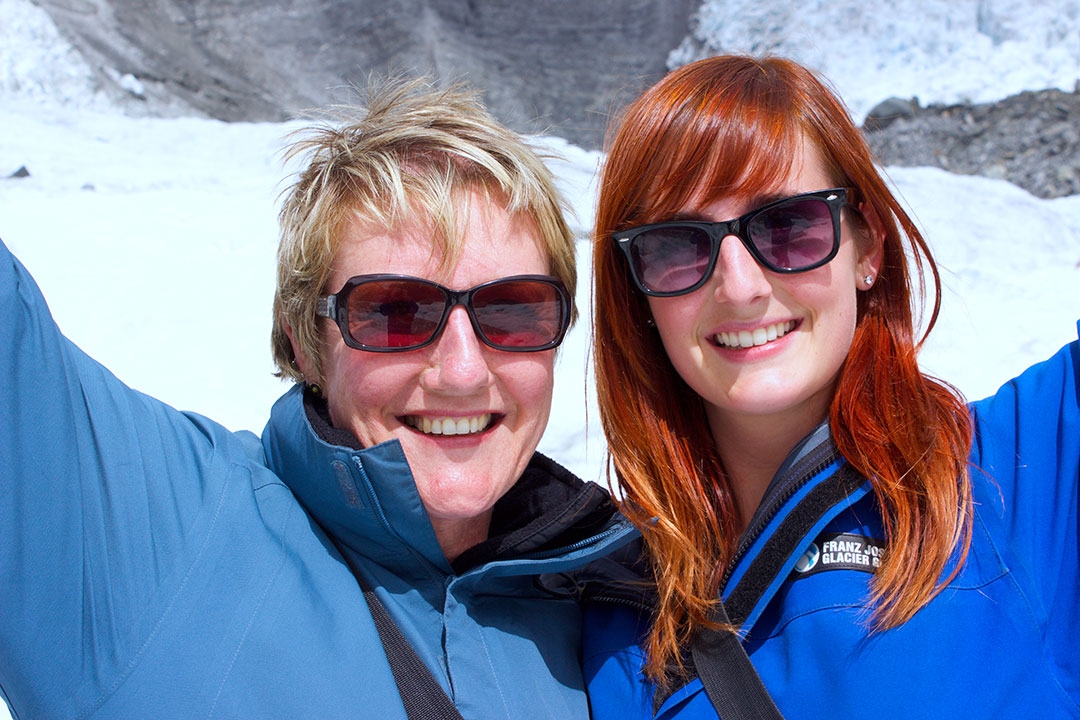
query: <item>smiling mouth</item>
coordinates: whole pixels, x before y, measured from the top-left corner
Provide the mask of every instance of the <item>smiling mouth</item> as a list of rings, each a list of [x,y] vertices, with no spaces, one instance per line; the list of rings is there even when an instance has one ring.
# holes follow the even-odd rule
[[[477,416],[432,418],[409,415],[402,418],[405,424],[424,434],[449,436],[456,435],[467,435],[476,434],[484,431],[492,425],[492,413],[485,413]]]
[[[726,348],[749,348],[763,345],[783,337],[794,329],[799,324],[794,319],[757,328],[751,331],[723,332],[718,333],[712,338],[719,347]]]

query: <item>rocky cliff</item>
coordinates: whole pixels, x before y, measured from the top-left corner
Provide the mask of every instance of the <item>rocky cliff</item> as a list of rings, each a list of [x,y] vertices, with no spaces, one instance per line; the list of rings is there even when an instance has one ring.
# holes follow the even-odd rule
[[[1024,92],[995,103],[967,105],[933,105],[922,108],[916,99],[908,100],[892,99],[881,104],[870,113],[864,126],[864,131],[873,150],[883,164],[907,166],[934,166],[959,174],[975,174],[1007,180],[1041,198],[1052,198],[1080,193],[1080,92],[1080,88],[1069,94],[1055,89],[1034,92]]]
[[[528,133],[548,130],[585,147],[599,147],[611,110],[665,73],[667,54],[685,35],[696,0],[546,0],[540,3],[517,0],[194,0],[35,0],[98,72],[101,86],[133,113],[163,115],[198,113],[225,120],[280,120],[309,108],[348,98],[347,85],[363,85],[369,72],[420,71],[447,80],[466,78],[484,90],[491,111],[516,129]]]
[[[306,109],[350,98],[349,85],[363,85],[369,72],[423,72],[446,81],[465,78],[483,90],[492,112],[521,132],[550,132],[591,150],[602,146],[604,131],[614,111],[666,72],[670,50],[685,41],[700,0],[375,0],[36,0],[95,70],[102,88],[133,114],[168,115],[195,113],[230,121],[282,120]],[[889,100],[870,113],[865,128],[871,146],[885,165],[934,165],[951,171],[1006,179],[1043,198],[1080,193],[1080,92],[1026,92],[993,104],[921,107],[917,99]]]

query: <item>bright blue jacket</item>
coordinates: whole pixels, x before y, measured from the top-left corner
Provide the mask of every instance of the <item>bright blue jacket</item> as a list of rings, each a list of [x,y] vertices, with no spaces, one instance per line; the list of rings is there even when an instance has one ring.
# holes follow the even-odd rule
[[[869,633],[867,603],[871,570],[884,548],[881,519],[868,482],[849,500],[837,503],[788,553],[781,574],[746,611],[744,647],[779,709],[788,720],[819,718],[1076,718],[1080,716],[1080,522],[1078,511],[1080,416],[1078,405],[1080,348],[1076,341],[1001,388],[995,396],[971,405],[976,431],[972,455],[975,509],[971,552],[956,578],[905,625],[885,632]],[[678,688],[653,712],[654,687],[642,679],[643,654],[638,644],[647,628],[647,614],[621,604],[599,603],[586,609],[585,670],[595,720],[717,718],[698,678]],[[843,465],[825,429],[797,452],[831,454],[831,460],[800,480],[779,475],[777,512],[733,567],[724,586],[725,601],[797,501]],[[798,457],[780,472],[798,476]]]
[[[298,387],[276,402],[263,437],[229,431],[205,418],[177,411],[128,388],[59,334],[32,279],[0,242],[0,672],[0,689],[18,718],[405,718],[400,698],[359,585],[324,530],[369,580],[403,631],[466,718],[567,718],[588,716],[580,664],[580,606],[539,590],[536,574],[562,572],[609,551],[634,535],[600,487],[584,483],[539,455],[495,510],[493,538],[450,567],[436,539],[397,441],[360,451],[328,442],[315,432]]]

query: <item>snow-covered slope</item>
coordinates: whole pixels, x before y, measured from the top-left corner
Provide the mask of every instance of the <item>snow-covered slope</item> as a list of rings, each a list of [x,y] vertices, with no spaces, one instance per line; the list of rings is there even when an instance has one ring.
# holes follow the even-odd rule
[[[273,277],[276,203],[286,173],[275,155],[289,127],[185,119],[157,120],[125,118],[101,103],[80,60],[58,36],[45,15],[27,0],[0,0],[0,234],[35,274],[65,332],[130,384],[177,406],[201,412],[234,428],[261,429],[273,400],[285,389],[271,374],[268,338]],[[724,48],[786,52],[826,71],[859,113],[890,95],[918,95],[923,102],[990,99],[1022,89],[1072,86],[1080,75],[1077,4],[925,0],[789,4],[788,2],[711,2],[701,21]],[[945,273],[944,315],[923,356],[924,365],[974,397],[992,392],[999,383],[1076,336],[1075,321],[1080,312],[1080,197],[1042,201],[1003,181],[956,176],[938,170],[889,168],[889,173],[937,250]],[[552,421],[540,447],[589,480],[601,478],[604,446],[588,382],[588,246],[582,242],[580,304],[585,313],[561,351]],[[555,139],[547,140],[567,157],[553,167],[572,201],[582,237],[591,221],[598,156]],[[30,177],[7,178],[23,165]]]

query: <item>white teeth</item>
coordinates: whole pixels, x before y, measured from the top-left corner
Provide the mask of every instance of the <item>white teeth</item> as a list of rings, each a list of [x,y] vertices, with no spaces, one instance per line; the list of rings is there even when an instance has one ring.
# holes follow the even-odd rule
[[[719,346],[733,348],[748,348],[763,345],[784,336],[796,326],[795,320],[781,323],[777,323],[763,327],[757,328],[752,331],[722,332],[716,334],[714,339]]]
[[[485,430],[491,422],[492,414],[486,413],[478,416],[455,418],[434,418],[411,416],[406,416],[405,422],[414,428],[426,434],[451,436],[473,434]]]

